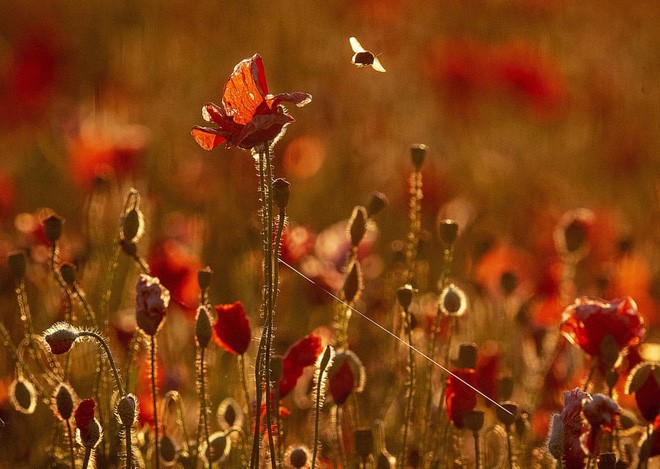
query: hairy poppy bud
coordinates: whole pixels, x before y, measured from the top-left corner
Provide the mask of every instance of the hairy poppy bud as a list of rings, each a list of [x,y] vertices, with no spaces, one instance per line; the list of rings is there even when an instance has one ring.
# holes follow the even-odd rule
[[[290,183],[286,180],[282,178],[279,178],[273,181],[273,200],[278,207],[282,210],[285,209],[288,204],[289,199],[290,195]]]
[[[239,404],[233,398],[225,398],[218,407],[216,412],[216,416],[218,423],[223,430],[226,430],[232,427],[242,427],[244,418],[243,412]]]
[[[359,261],[355,260],[351,264],[350,269],[345,279],[343,287],[344,296],[347,303],[354,303],[358,299],[363,287],[362,282],[362,275]]]
[[[459,227],[457,223],[450,219],[442,219],[438,224],[438,234],[440,239],[445,246],[450,247],[452,246],[457,238],[458,234]]]
[[[60,267],[60,273],[65,283],[70,286],[75,282],[75,266],[70,263],[63,263]]]
[[[195,333],[197,341],[199,347],[203,349],[207,347],[210,342],[213,335],[213,331],[210,318],[206,307],[201,305],[198,309],[195,329]]]
[[[103,436],[103,432],[102,428],[100,424],[95,417],[89,424],[86,431],[86,436],[83,438],[81,438],[83,446],[89,449],[93,449],[97,447],[100,442]]]
[[[25,276],[26,270],[27,259],[25,251],[21,250],[13,252],[8,255],[8,264],[9,270],[13,277],[17,280],[23,280]]]
[[[36,407],[37,401],[36,390],[31,382],[20,377],[10,384],[9,393],[10,401],[18,412],[25,414],[33,414]]]
[[[63,322],[58,322],[44,332],[44,339],[48,347],[52,353],[57,355],[65,353],[69,351],[75,341],[79,336],[79,332],[75,327]]]
[[[165,287],[161,285],[158,278],[141,274],[136,284],[136,318],[138,327],[149,336],[154,336],[158,331],[165,316],[170,299],[170,293]]]
[[[285,458],[287,465],[296,469],[306,467],[311,457],[310,453],[308,448],[304,446],[298,446],[289,448],[286,453]]]
[[[560,460],[563,458],[565,441],[564,434],[563,424],[561,416],[559,413],[554,413],[552,417],[547,445],[548,451],[556,460]]]
[[[135,207],[127,212],[124,217],[122,224],[121,235],[122,240],[133,243],[137,243],[144,233],[144,217],[139,208]]]
[[[358,246],[366,232],[367,210],[362,206],[356,206],[353,211],[348,223],[351,244],[354,248]]]
[[[483,426],[484,422],[484,412],[480,410],[470,410],[463,415],[463,422],[464,426],[473,432],[479,432]]]
[[[170,466],[174,464],[176,459],[177,453],[176,448],[173,441],[168,435],[164,435],[160,440],[160,456],[165,465]]]
[[[387,198],[384,193],[378,192],[374,192],[371,196],[370,200],[366,208],[368,218],[371,218],[380,212],[386,207],[389,202]]]
[[[442,313],[447,316],[454,317],[462,316],[464,314],[467,307],[467,298],[463,290],[453,284],[448,284],[443,290],[439,299],[439,307]]]
[[[354,433],[355,449],[357,453],[363,460],[367,460],[373,453],[374,449],[374,434],[371,428],[365,429],[357,429]]]
[[[407,310],[412,302],[413,296],[413,287],[409,284],[404,285],[406,286],[400,287],[397,291],[397,299],[399,303],[404,310]]]
[[[205,267],[205,268],[198,271],[198,284],[201,290],[207,290],[210,286],[213,272],[209,266]]]
[[[44,232],[47,240],[53,243],[60,239],[61,235],[62,235],[63,219],[55,214],[53,214],[43,220]]]
[[[68,384],[64,383],[60,383],[55,393],[54,397],[55,407],[58,415],[64,422],[70,419],[73,413],[74,403],[74,392]]]
[[[412,161],[414,166],[416,170],[419,170],[424,161],[428,147],[423,144],[416,144],[411,146],[410,152]]]
[[[135,395],[131,394],[127,394],[120,399],[117,404],[115,412],[118,420],[123,426],[127,427],[131,427],[135,422],[137,418],[137,399]]]

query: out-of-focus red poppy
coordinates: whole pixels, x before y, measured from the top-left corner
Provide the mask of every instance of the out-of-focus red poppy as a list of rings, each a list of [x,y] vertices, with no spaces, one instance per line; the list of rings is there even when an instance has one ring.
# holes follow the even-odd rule
[[[456,375],[464,381],[475,387],[477,386],[477,377],[475,369],[465,368],[459,368],[451,370],[456,376],[448,375],[446,389],[446,395],[445,399],[446,403],[447,414],[451,422],[456,428],[463,428],[463,418],[466,413],[476,407],[477,403],[477,395],[475,390],[469,387],[458,379],[457,380]]]
[[[249,319],[241,302],[239,301],[233,303],[216,305],[217,318],[213,325],[213,340],[224,349],[230,353],[240,355],[244,354],[247,350],[252,340],[252,334]]]
[[[477,366],[476,370],[477,380],[477,388],[489,397],[497,401],[498,400],[498,386],[499,376],[500,354],[496,341],[489,341],[481,347],[477,355]]]
[[[173,301],[182,306],[188,313],[189,319],[194,320],[200,293],[197,277],[198,271],[203,268],[201,261],[195,256],[189,253],[187,249],[179,242],[168,239],[156,243],[152,248],[148,257],[149,270],[152,275],[159,278],[162,284],[169,290]]]
[[[331,367],[328,373],[328,388],[335,403],[339,405],[343,404],[350,396],[354,392],[361,392],[364,386],[366,377],[364,368],[358,357],[351,351],[341,351],[336,354]]]
[[[294,139],[286,148],[283,155],[283,166],[288,178],[289,177],[301,179],[306,179],[315,175],[322,166],[326,156],[326,150],[321,140],[317,137],[308,135]]]
[[[0,171],[0,220],[6,220],[11,216],[14,210],[15,198],[15,190],[13,181],[8,175]]]
[[[632,296],[635,300],[640,311],[643,311],[645,323],[650,329],[657,322],[660,311],[660,303],[653,299],[650,292],[653,277],[651,268],[646,257],[634,251],[624,254],[616,263],[608,287],[608,294],[612,297],[622,297],[626,295]]]
[[[295,265],[304,257],[310,253],[314,247],[315,239],[315,235],[309,227],[303,226],[296,226],[292,227],[287,225],[284,230],[282,235],[280,257],[286,262],[290,264]]]
[[[588,426],[582,415],[583,403],[585,399],[590,399],[589,394],[576,387],[574,390],[564,392],[564,407],[560,414],[563,426],[564,450],[564,466],[578,469],[585,467],[585,453],[581,443],[582,436],[588,431]]]
[[[218,128],[195,126],[192,130],[192,135],[200,146],[206,150],[211,150],[224,142],[245,149],[250,149],[274,140],[293,119],[288,115],[280,104],[284,102],[290,102],[302,107],[311,101],[311,95],[299,92],[278,94],[274,96],[269,94],[262,58],[256,53],[253,57],[244,60],[235,66],[234,70],[223,90],[222,107],[210,102],[202,108],[202,116],[206,122],[218,124]]]
[[[632,298],[627,297],[622,300],[614,300],[610,302],[582,297],[576,300],[574,304],[565,309],[560,329],[564,336],[572,343],[581,348],[589,355],[598,356],[601,352],[601,345],[607,336],[612,336],[620,349],[638,344],[644,336],[645,332],[642,318],[638,313],[636,304]]]
[[[475,278],[482,285],[486,287],[491,294],[497,297],[502,297],[502,291],[501,282],[503,274],[512,275],[515,277],[517,284],[516,290],[529,288],[530,279],[530,275],[532,264],[531,257],[527,252],[504,243],[500,242],[486,252],[479,260],[475,268]]]
[[[74,182],[83,189],[90,189],[98,176],[106,177],[110,174],[120,178],[130,177],[134,172],[137,166],[138,159],[145,151],[149,142],[149,132],[145,127],[138,125],[124,125],[113,122],[111,118],[103,116],[93,116],[83,120],[76,129],[71,132],[67,141],[67,154],[69,170]]]
[[[91,398],[82,400],[74,412],[74,417],[76,425],[80,432],[82,441],[86,441],[88,438],[88,428],[94,417],[94,413],[96,406],[95,400]]]
[[[314,365],[323,348],[321,338],[314,334],[310,334],[295,342],[286,352],[282,360],[282,376],[278,384],[279,390],[279,397],[282,398],[292,391],[303,372],[305,367]]]

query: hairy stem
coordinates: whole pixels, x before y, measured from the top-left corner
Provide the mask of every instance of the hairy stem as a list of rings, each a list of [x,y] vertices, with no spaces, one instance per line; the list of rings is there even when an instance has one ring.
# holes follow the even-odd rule
[[[75,469],[75,454],[73,438],[73,434],[70,422],[70,420],[65,420],[66,424],[68,437],[69,446],[71,461],[71,469]]]
[[[80,331],[78,336],[88,336],[94,338],[102,347],[105,353],[108,358],[116,385],[120,393],[121,397],[125,396],[126,392],[123,388],[121,384],[121,380],[112,354],[107,343],[103,337],[96,333],[91,331]]]
[[[160,465],[160,445],[159,438],[158,415],[157,399],[156,378],[155,347],[156,349],[155,336],[152,336],[150,342],[150,355],[151,377],[151,386],[153,403],[154,415],[155,452],[155,465],[156,469],[159,469]]]
[[[205,349],[201,347],[200,352],[200,401],[201,407],[200,412],[203,419],[203,423],[206,445],[208,449],[210,454],[212,452],[209,441],[209,436],[208,417],[206,397],[206,387],[205,383],[206,379],[205,374],[205,359],[204,355]]]
[[[412,347],[409,347],[408,368],[409,376],[408,374],[407,391],[407,401],[405,414],[404,429],[401,452],[399,460],[400,468],[404,468],[406,459],[409,427],[411,422],[413,401],[414,400],[415,374],[414,352]],[[409,309],[405,307],[404,311],[406,324],[406,330],[408,343],[412,345],[412,336],[411,319]]]

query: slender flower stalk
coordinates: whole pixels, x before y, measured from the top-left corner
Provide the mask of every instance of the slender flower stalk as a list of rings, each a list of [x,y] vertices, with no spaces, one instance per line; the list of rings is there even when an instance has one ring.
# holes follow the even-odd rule
[[[67,436],[68,436],[69,448],[71,460],[71,469],[75,469],[76,466],[75,461],[75,453],[72,428],[69,420],[66,420]]]
[[[407,400],[404,421],[403,439],[400,454],[398,461],[399,467],[403,469],[405,465],[406,456],[407,452],[408,436],[412,415],[412,408],[414,399],[415,377],[415,369],[414,352],[411,346],[409,347],[408,366],[408,380],[406,384],[406,396]],[[403,311],[408,344],[412,344],[412,318],[409,308],[412,301],[413,293],[412,285],[408,284],[397,291],[397,299]]]
[[[160,450],[159,431],[158,416],[156,376],[157,371],[156,366],[156,344],[155,335],[150,337],[150,354],[149,358],[151,374],[151,388],[154,413],[153,411],[154,418],[155,452],[155,465],[156,469],[159,469],[160,465]]]
[[[239,365],[239,371],[240,379],[246,407],[247,411],[247,420],[248,424],[252,422],[252,416],[251,403],[248,390],[247,381],[245,358],[244,354],[240,354],[238,357]]]
[[[320,411],[324,401],[324,397],[323,388],[324,388],[327,375],[326,371],[334,355],[333,347],[327,346],[322,356],[321,356],[316,376],[315,412],[314,429],[312,465],[312,469],[316,468],[317,455],[319,444],[318,437],[319,433]]]

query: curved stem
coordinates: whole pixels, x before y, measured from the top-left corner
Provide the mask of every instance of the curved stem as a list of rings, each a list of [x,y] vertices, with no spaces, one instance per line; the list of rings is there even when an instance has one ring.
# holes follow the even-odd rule
[[[205,378],[205,359],[204,355],[205,349],[201,347],[200,352],[200,391],[201,409],[200,411],[203,418],[203,422],[206,445],[208,449],[210,456],[213,456],[209,440],[208,414],[207,410]],[[213,465],[210,461],[208,465]]]
[[[319,430],[320,410],[321,406],[321,391],[324,375],[324,370],[319,370],[319,374],[316,392],[315,409],[314,431],[312,464],[311,469],[315,469],[316,465],[318,448],[319,446],[318,438]]]
[[[408,368],[409,373],[407,386],[407,401],[405,414],[404,429],[402,445],[399,461],[400,466],[402,469],[405,467],[405,463],[407,451],[407,439],[411,418],[414,395],[415,366],[414,359],[414,352],[412,347],[409,347]],[[408,343],[412,345],[412,338],[411,319],[409,309],[405,307],[404,311],[406,324],[406,330]]]
[[[70,420],[65,420],[66,424],[69,444],[70,453],[71,461],[71,469],[75,469],[75,453],[74,446],[72,429],[71,427]]]
[[[588,386],[590,383],[592,379],[597,366],[597,359],[594,359],[594,363],[590,369],[588,376],[583,387],[583,391],[587,392]]]
[[[252,415],[251,404],[248,391],[246,374],[245,365],[245,358],[243,354],[238,356],[239,366],[239,372],[242,389],[244,396],[246,406],[247,414],[247,420],[249,426],[252,421]]]
[[[480,451],[479,436],[477,431],[473,432],[474,443],[475,457],[475,469],[480,469]]]
[[[156,469],[159,469],[160,465],[160,445],[159,438],[158,417],[157,396],[156,381],[155,344],[155,336],[151,336],[150,345],[150,355],[151,377],[151,382],[154,416],[155,451],[155,465]]]
[[[126,391],[122,388],[121,381],[114,359],[112,354],[107,343],[103,337],[96,333],[91,331],[80,331],[78,336],[87,336],[92,337],[102,346],[110,364],[112,370],[115,383],[120,393],[121,398],[126,395]]]

